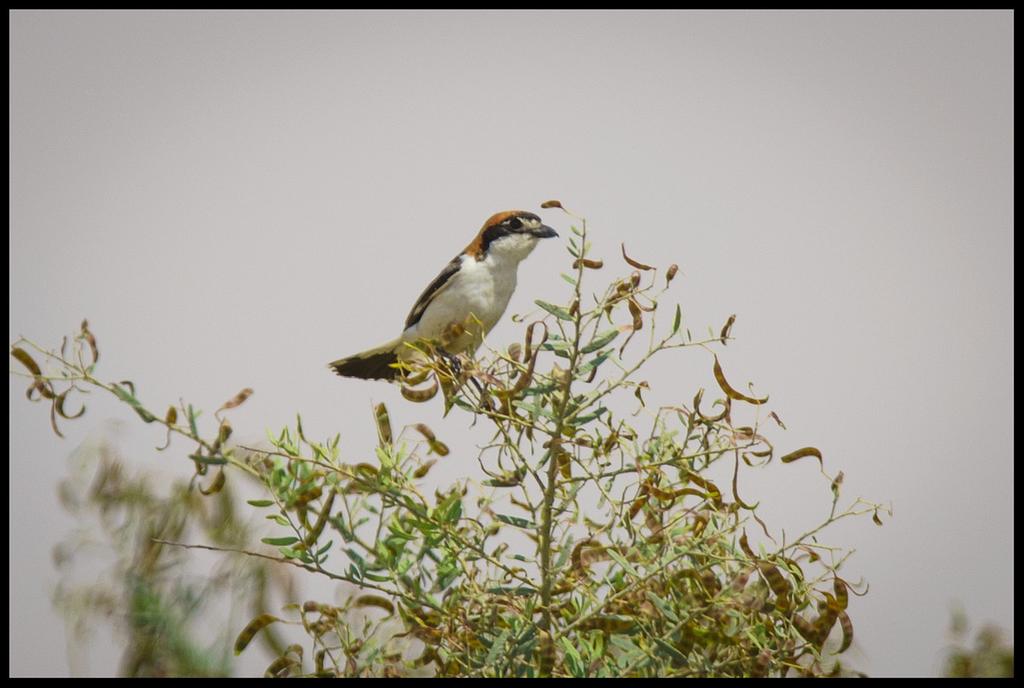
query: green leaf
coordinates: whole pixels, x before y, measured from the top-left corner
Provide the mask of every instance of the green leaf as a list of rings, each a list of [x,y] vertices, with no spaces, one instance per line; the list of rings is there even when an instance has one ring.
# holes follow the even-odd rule
[[[496,586],[487,589],[487,592],[491,594],[501,594],[521,596],[530,596],[536,594],[538,590],[528,586]]]
[[[443,590],[449,586],[458,576],[460,571],[456,561],[453,557],[446,557],[438,567],[437,572],[437,584],[439,589]]]
[[[507,524],[526,529],[536,529],[538,525],[526,519],[502,514],[495,514],[495,518]]]
[[[247,500],[247,503],[255,507],[266,507],[274,505],[274,500],[267,500],[259,499],[257,500]]]
[[[559,319],[567,321],[572,321],[573,319],[567,310],[561,307],[539,300],[535,300],[535,304],[554,316]]]
[[[131,406],[144,422],[150,423],[156,420],[156,417],[143,407],[140,401],[134,395],[134,385],[129,381],[124,381],[120,384],[112,384],[112,389],[118,398]],[[127,391],[121,385],[126,384],[131,388],[131,392]]]
[[[530,413],[535,416],[539,415],[547,418],[553,420],[555,419],[553,412],[546,408],[539,406],[538,404],[520,401],[513,401],[514,406]]]
[[[363,572],[362,577],[369,580],[377,582],[392,582],[391,578],[387,576],[379,575],[368,572]]]
[[[262,538],[261,541],[266,544],[274,546],[286,546],[298,542],[298,538],[293,536],[286,536],[288,537],[270,538]]]
[[[684,664],[688,663],[686,657],[673,646],[661,638],[654,638],[654,642],[658,645],[658,647],[668,654],[676,661]]]
[[[571,347],[570,343],[560,339],[556,339],[552,338],[542,344],[541,349],[555,352],[556,354],[563,355],[563,357],[568,357]]]
[[[612,353],[612,349],[605,350],[607,351],[602,352],[586,363],[578,368],[577,375],[581,377],[586,376],[589,372],[602,364]]]
[[[446,511],[443,520],[447,522],[455,522],[461,517],[462,511],[462,503],[461,499],[455,499]]]
[[[584,671],[585,663],[577,650],[568,638],[562,636],[559,639],[565,652],[565,655],[570,664],[569,668],[573,676],[579,678],[584,676]]]
[[[585,415],[577,417],[571,420],[572,424],[577,426],[585,424],[596,419],[608,410],[606,407],[600,407],[595,411]]]
[[[196,422],[199,415],[200,411],[194,409],[190,403],[187,408],[187,414],[192,438],[198,438],[199,435]]]
[[[647,591],[647,597],[661,612],[665,617],[673,623],[678,623],[680,619],[672,608],[671,604],[651,591]]]
[[[494,641],[489,650],[485,660],[484,665],[489,667],[494,665],[499,654],[503,651],[511,632],[511,628],[505,628]]]
[[[573,549],[574,539],[571,535],[567,537],[566,541],[562,543],[560,553],[555,565],[555,569],[561,569],[567,561]]]
[[[345,548],[345,552],[349,557],[359,574],[364,574],[367,567],[365,560],[355,551],[351,548]]]
[[[642,651],[633,643],[631,639],[626,636],[618,634],[614,634],[609,637],[609,641],[627,654],[623,656],[630,659],[635,655],[642,654]]]
[[[618,329],[614,329],[604,332],[603,334],[599,335],[592,341],[581,349],[581,352],[585,354],[595,351],[605,346],[615,339],[620,333]]]
[[[638,571],[633,566],[633,565],[612,548],[610,548],[605,551],[612,559],[631,575],[635,578],[639,578],[641,577]]]
[[[220,465],[227,463],[227,459],[223,457],[219,456],[210,457],[197,454],[192,454],[188,456],[199,464]]]
[[[442,522],[450,523],[456,521],[461,517],[462,510],[461,495],[454,493],[449,495],[441,502],[437,506],[434,511],[434,518]]]
[[[678,333],[681,323],[681,307],[677,304],[676,312],[674,318],[672,329],[672,334]]]

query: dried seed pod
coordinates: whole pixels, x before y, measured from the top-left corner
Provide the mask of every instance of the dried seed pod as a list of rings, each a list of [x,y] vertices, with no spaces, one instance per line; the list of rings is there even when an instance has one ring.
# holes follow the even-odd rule
[[[83,319],[81,326],[81,335],[89,344],[92,355],[94,365],[98,360],[98,356],[99,356],[96,339],[89,329],[87,320]]]
[[[215,412],[215,416],[222,411],[238,407],[248,399],[254,392],[252,388],[245,388],[226,402]]]
[[[759,399],[747,396],[736,390],[727,382],[719,362],[716,355],[714,362],[713,370],[716,380],[723,391],[729,398],[736,400],[744,401],[753,405],[759,405],[768,401],[768,396]]]
[[[213,451],[215,452],[219,451],[224,442],[226,442],[232,433],[233,429],[227,420],[223,420],[218,430],[218,435],[212,447]]]
[[[652,266],[641,263],[632,259],[626,254],[624,244],[624,242],[621,246],[622,250],[622,254],[625,261],[631,266],[640,270],[645,270],[645,271],[654,269]]]
[[[634,331],[642,330],[643,322],[640,308],[634,299],[630,298],[628,302],[629,310],[633,320],[632,325]]]
[[[720,340],[724,346],[729,338],[729,335],[736,318],[735,314],[730,316],[720,332]]]
[[[400,389],[402,396],[406,399],[413,402],[420,403],[425,402],[433,398],[439,390],[439,386],[436,379],[431,386],[423,389],[414,389],[403,385]]]
[[[393,436],[389,413],[383,403],[378,403],[374,410],[374,414],[379,438],[381,443],[387,445],[391,444],[393,440]]]
[[[27,352],[20,348],[16,347],[11,350],[11,355],[18,359],[33,375],[37,376],[41,375],[41,369],[32,357]]]

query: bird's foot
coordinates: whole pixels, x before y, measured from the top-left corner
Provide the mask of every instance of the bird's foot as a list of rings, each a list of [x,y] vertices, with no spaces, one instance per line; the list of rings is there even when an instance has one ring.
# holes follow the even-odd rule
[[[451,371],[454,378],[457,379],[462,375],[462,365],[457,355],[452,354],[442,348],[438,348],[437,351],[442,358],[447,362],[448,366]]]

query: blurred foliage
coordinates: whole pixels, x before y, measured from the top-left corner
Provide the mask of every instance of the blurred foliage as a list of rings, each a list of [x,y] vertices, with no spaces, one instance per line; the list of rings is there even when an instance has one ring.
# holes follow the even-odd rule
[[[227,480],[243,474],[258,479],[266,494],[247,503],[279,527],[278,535],[262,539],[279,563],[348,583],[354,591],[339,604],[294,601],[277,610],[262,606],[235,639],[236,654],[282,623],[302,627],[308,642],[282,648],[266,675],[387,676],[418,674],[446,676],[830,676],[851,674],[839,658],[854,639],[848,600],[867,591],[841,572],[851,552],[820,541],[821,532],[840,519],[869,515],[880,526],[883,507],[860,499],[841,501],[843,473],[827,474],[822,453],[813,446],[778,452],[766,429],[784,426],[766,397],[730,383],[718,355],[730,339],[735,315],[705,337],[693,337],[676,305],[667,325],[655,322],[660,300],[679,272],[674,264],[663,272],[622,252],[625,270],[600,289],[588,286],[606,262],[594,257],[582,217],[568,245],[572,269],[561,276],[571,289],[563,304],[537,301],[537,318],[526,323],[522,344],[472,357],[444,354],[444,342],[419,342],[420,362],[403,372],[402,395],[411,402],[426,402],[441,393],[445,410],[468,414],[482,438],[476,457],[481,473],[431,491],[423,487],[429,472],[453,453],[427,425],[416,424],[396,434],[383,404],[373,414],[380,439],[372,457],[343,461],[337,436],[320,442],[307,436],[301,420],[271,436],[269,448],[231,444],[232,427],[222,415],[252,394],[245,389],[217,410],[214,430],[202,431],[198,410],[183,402],[161,413],[142,404],[131,381],[105,382],[94,376],[99,352],[87,324],[56,352],[20,338],[11,349],[30,377],[29,399],[49,403],[53,428],[74,415],[65,408],[69,395],[94,387],[115,395],[149,423],[187,441],[197,486],[221,500]],[[740,477],[775,460],[818,470],[832,509],[795,539],[775,532],[739,493]],[[639,375],[650,358],[681,350],[705,357],[717,389],[679,397],[677,380],[644,379]],[[650,407],[644,397],[663,384],[679,401]],[[147,538],[180,544],[181,531],[141,530]],[[206,530],[207,549],[244,549]],[[133,598],[121,596],[113,604],[120,611],[134,608]],[[806,501],[807,495],[792,491],[778,500]],[[188,513],[203,501],[189,490]],[[121,572],[126,581],[138,573],[134,562]],[[249,542],[245,548],[252,557],[268,557]],[[461,473],[472,454],[459,450]]]
[[[962,612],[956,612],[953,617],[952,632],[954,643],[952,648],[948,651],[944,671],[945,677],[958,678],[978,677],[983,678],[1012,678],[1014,674],[1013,651],[1012,645],[1006,642],[1004,634],[999,628],[989,625],[982,627],[975,636],[973,647],[968,647],[967,637],[968,633],[967,620]]]
[[[239,554],[218,554],[213,571],[199,574],[187,551],[164,543],[200,537],[222,548],[237,548],[252,542],[252,531],[237,514],[232,491],[226,488],[206,497],[188,480],[177,480],[157,491],[146,476],[132,473],[106,441],[98,446],[85,446],[75,453],[77,467],[60,485],[61,503],[76,520],[76,529],[55,548],[54,558],[61,576],[54,600],[68,623],[73,646],[86,647],[106,620],[124,647],[118,674],[124,676],[226,676],[232,673],[231,632],[226,619],[259,612],[269,603],[271,591],[286,599],[293,594],[290,576],[271,562]],[[270,651],[280,654],[284,646],[274,634],[264,636]],[[83,572],[100,566],[90,583],[82,583]],[[225,614],[225,622],[210,624],[217,614]]]

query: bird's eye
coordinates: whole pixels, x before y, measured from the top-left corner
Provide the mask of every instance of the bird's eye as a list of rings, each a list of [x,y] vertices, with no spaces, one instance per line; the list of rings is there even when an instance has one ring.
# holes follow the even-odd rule
[[[512,230],[517,230],[522,227],[522,223],[520,219],[516,218],[513,218],[507,221],[508,228]]]

